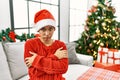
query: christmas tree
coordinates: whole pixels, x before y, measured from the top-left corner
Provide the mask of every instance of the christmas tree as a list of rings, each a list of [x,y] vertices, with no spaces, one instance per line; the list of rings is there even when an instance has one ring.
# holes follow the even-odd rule
[[[93,5],[89,11],[88,12],[88,16],[85,24],[84,25],[84,31],[82,33],[80,38],[76,41],[75,40],[76,44],[77,42],[76,51],[79,53],[93,56],[94,59],[97,59],[98,47],[105,47],[109,48],[120,49],[120,35],[119,37],[120,31],[119,33],[120,26],[120,22],[116,21],[116,16],[114,16],[115,10],[115,8],[111,5],[111,3],[112,5],[111,0],[97,0],[97,5]]]

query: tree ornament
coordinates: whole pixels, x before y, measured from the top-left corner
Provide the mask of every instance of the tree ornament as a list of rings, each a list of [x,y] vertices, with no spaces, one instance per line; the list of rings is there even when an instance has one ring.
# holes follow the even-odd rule
[[[104,25],[103,28],[104,30],[108,30],[107,29]]]
[[[102,37],[103,37],[103,34],[99,35]]]
[[[110,32],[110,28],[108,28],[107,31]]]
[[[100,31],[98,27],[96,30],[96,33],[100,33]]]
[[[97,52],[95,51],[93,51],[93,58],[96,59],[97,57]]]
[[[102,35],[106,38],[107,38],[107,34],[105,33]]]
[[[95,23],[98,24],[98,20],[95,20]]]
[[[106,22],[111,23],[113,21],[110,19],[105,19]]]
[[[91,52],[90,49],[87,49],[87,52],[90,53]]]
[[[103,45],[104,47],[104,43],[100,43],[101,48]]]
[[[97,19],[100,19],[100,16],[98,16]]]
[[[114,41],[116,38],[115,36],[112,37]]]
[[[107,27],[109,28],[111,26],[108,25]]]
[[[104,22],[103,21],[102,26],[106,26],[106,23]]]
[[[92,6],[91,11],[92,9],[92,13],[97,11],[97,6]]]
[[[92,41],[95,43],[98,41],[96,40]]]
[[[90,43],[89,46],[91,49],[93,47],[92,43]]]
[[[114,31],[117,29],[113,28],[111,29]]]
[[[97,44],[98,44],[102,41],[98,40]]]

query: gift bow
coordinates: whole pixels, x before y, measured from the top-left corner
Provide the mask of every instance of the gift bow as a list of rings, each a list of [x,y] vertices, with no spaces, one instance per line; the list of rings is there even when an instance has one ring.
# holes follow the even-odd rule
[[[102,63],[102,55],[103,55],[107,54],[107,50],[105,52],[102,47],[100,49],[102,50],[98,51],[100,55],[100,63]],[[108,48],[104,48],[106,49]],[[108,63],[108,60],[107,61]]]
[[[113,60],[113,64],[115,64],[115,60],[116,60],[120,59],[120,58],[115,58],[114,53],[119,51],[117,50],[119,49],[109,49],[110,52],[112,52],[112,57],[108,57],[108,58],[112,58]]]

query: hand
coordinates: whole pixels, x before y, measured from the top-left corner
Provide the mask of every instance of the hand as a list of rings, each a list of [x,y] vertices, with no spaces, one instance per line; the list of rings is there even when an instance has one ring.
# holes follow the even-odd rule
[[[58,57],[58,59],[67,58],[68,58],[68,55],[67,50],[61,50],[64,48],[62,47],[58,49],[57,49],[54,55]]]
[[[27,66],[27,67],[31,67],[34,60],[37,55],[36,53],[30,51],[29,53],[33,55],[30,57],[25,58],[25,62]]]

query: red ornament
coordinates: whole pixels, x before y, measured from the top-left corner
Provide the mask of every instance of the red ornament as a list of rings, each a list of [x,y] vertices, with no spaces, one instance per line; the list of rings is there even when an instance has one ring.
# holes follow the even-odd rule
[[[87,11],[90,13],[92,13],[97,11],[97,6],[92,6],[90,10]]]
[[[5,35],[4,37],[3,35],[2,40],[5,41],[6,39]]]
[[[10,31],[8,35],[15,43],[17,41],[15,40],[16,36],[14,32],[12,31]]]

